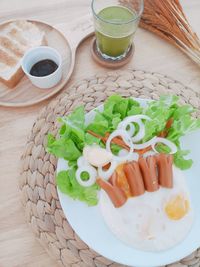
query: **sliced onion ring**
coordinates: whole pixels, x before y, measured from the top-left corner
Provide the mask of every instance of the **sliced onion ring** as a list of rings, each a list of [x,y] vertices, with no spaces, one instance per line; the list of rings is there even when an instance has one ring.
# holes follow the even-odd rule
[[[145,120],[151,120],[151,118],[145,115],[141,115],[143,114],[139,115],[134,115],[126,117],[122,122],[124,123],[137,122],[140,120],[144,119]]]
[[[106,180],[108,180],[114,172],[118,164],[117,161],[112,160],[110,163],[112,164],[110,165],[109,169],[105,170],[103,170],[103,167],[99,167],[98,170],[98,176],[103,179]]]
[[[133,148],[133,143],[130,136],[128,134],[125,130],[119,129],[120,130],[116,130],[112,132],[107,140],[106,145],[106,147],[107,151],[108,151],[113,154],[113,158],[116,160],[121,160],[119,161],[123,160],[126,161],[126,160],[133,152],[134,146]],[[111,148],[111,142],[113,138],[118,137],[116,136],[120,136],[127,146],[128,145],[130,148],[129,153],[127,155],[123,156],[117,156],[112,153]]]
[[[132,138],[133,143],[134,142],[138,142],[143,139],[143,138],[145,135],[145,127],[143,123],[141,123],[143,122],[139,120],[137,123],[139,125],[139,129],[138,133],[134,136]]]
[[[89,165],[85,166],[83,166],[78,168],[75,175],[76,177],[77,182],[82,186],[87,187],[91,186],[96,182],[97,172],[95,168]],[[85,181],[81,179],[81,173],[84,173],[82,172],[87,172],[89,175],[89,179]]]
[[[130,154],[130,155],[127,159],[127,161],[134,161],[132,160],[137,161],[138,161],[139,157],[139,154],[137,153],[132,152],[134,153]],[[128,154],[128,151],[125,149],[123,149],[119,151],[118,156],[124,156]],[[124,161],[120,162],[123,163],[123,162]]]
[[[128,134],[132,137],[133,136],[135,132],[135,128],[134,124],[130,122],[131,123],[124,123],[124,121],[120,122],[118,125],[118,129],[122,129],[126,131],[127,131]],[[129,129],[126,128],[130,127],[129,128]]]
[[[149,120],[151,120],[151,118],[145,115],[134,115],[126,118],[118,125],[118,129],[121,129],[126,130],[131,137],[133,142],[137,142],[141,140],[145,135],[145,127],[142,121],[142,119]],[[138,124],[139,128],[139,129],[138,133],[134,136],[135,130],[135,126],[131,123],[135,123],[134,122]],[[127,127],[129,126],[129,128],[127,131]]]
[[[177,148],[175,144],[169,140],[165,138],[157,137],[155,142],[152,146],[152,149],[157,153],[158,153],[155,147],[156,144],[161,143],[169,147],[171,151],[170,152],[169,154],[175,154],[177,152]]]
[[[155,144],[157,137],[156,136],[154,137],[148,141],[144,143],[140,144],[134,144],[134,149],[141,150],[139,149],[143,149],[149,146],[153,146]]]

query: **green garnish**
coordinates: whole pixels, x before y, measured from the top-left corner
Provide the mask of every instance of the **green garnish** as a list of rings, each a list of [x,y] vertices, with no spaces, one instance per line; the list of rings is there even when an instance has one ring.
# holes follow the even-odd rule
[[[192,117],[192,114],[195,110],[189,105],[182,105],[178,104],[178,96],[163,96],[157,101],[152,101],[148,102],[146,107],[141,107],[137,101],[131,98],[124,98],[118,95],[112,95],[105,101],[103,113],[97,110],[94,120],[87,126],[85,122],[85,114],[84,107],[81,106],[75,109],[70,115],[60,118],[61,126],[58,139],[50,134],[48,136],[47,152],[54,154],[58,158],[62,158],[68,161],[69,169],[58,173],[56,180],[59,190],[75,199],[77,199],[86,203],[91,206],[96,205],[98,201],[97,194],[99,188],[96,184],[89,187],[82,187],[77,181],[75,175],[77,168],[77,160],[82,154],[83,149],[85,145],[97,144],[103,147],[105,147],[104,143],[98,138],[86,132],[89,130],[104,137],[106,133],[111,133],[116,129],[118,125],[125,117],[133,115],[142,114],[149,116],[152,121],[144,120],[143,122],[145,126],[145,135],[141,143],[145,142],[160,134],[165,129],[167,121],[172,118],[173,122],[168,130],[166,138],[176,144],[178,150],[176,154],[174,154],[174,164],[179,168],[183,170],[190,168],[192,165],[192,160],[184,158],[189,154],[189,151],[181,150],[180,138],[189,132],[194,131],[200,128],[200,119],[196,119]],[[169,152],[166,147],[158,144],[157,151],[165,153]],[[121,148],[116,145],[112,145],[112,149],[113,153],[118,153]],[[88,176],[87,172],[84,172],[81,177],[83,180],[87,180]]]

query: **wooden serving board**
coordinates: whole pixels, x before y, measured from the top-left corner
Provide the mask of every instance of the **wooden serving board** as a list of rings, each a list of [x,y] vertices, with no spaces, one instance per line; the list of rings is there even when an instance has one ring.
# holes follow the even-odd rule
[[[34,86],[25,75],[20,81],[17,86],[11,89],[0,83],[0,106],[17,107],[21,107],[30,106],[36,104],[45,100],[51,97],[57,93],[62,89],[69,79],[73,71],[74,67],[76,50],[81,41],[93,33],[93,27],[92,18],[89,16],[85,16],[77,20],[70,23],[59,24],[52,26],[44,22],[40,21],[26,20],[38,25],[36,26],[45,32],[46,45],[55,48],[61,55],[63,63],[62,64],[63,74],[62,79],[58,85],[49,89],[40,89]],[[13,21],[9,21],[0,25],[0,32],[4,26]]]

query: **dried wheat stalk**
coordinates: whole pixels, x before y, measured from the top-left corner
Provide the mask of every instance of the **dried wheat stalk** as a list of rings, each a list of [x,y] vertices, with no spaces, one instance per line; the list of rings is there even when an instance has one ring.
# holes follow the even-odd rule
[[[185,53],[193,60],[200,65],[200,41],[197,35],[193,31],[184,13],[181,5],[179,0],[144,0],[144,11],[141,19],[140,26],[158,35],[171,43],[179,48]],[[139,3],[135,0],[119,0],[121,4],[130,7],[134,8]]]

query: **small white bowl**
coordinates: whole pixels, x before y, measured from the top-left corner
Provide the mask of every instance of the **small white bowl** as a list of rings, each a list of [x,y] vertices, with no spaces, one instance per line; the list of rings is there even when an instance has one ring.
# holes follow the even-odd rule
[[[32,83],[34,85],[39,88],[44,89],[50,88],[56,86],[54,85],[58,84],[62,77],[62,62],[61,55],[54,48],[47,46],[38,46],[40,47],[35,47],[30,49],[27,51],[22,59],[22,63],[21,64],[23,70],[26,75]],[[31,75],[30,71],[34,64],[35,64],[40,61],[47,59],[54,61],[58,66],[58,68],[52,73],[48,75],[40,77]]]

